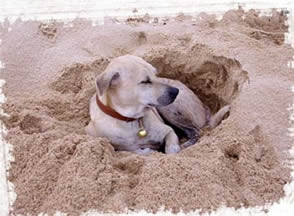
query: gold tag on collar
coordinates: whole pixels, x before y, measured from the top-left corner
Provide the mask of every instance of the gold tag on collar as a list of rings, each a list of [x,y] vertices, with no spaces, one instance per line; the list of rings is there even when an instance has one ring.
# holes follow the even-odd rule
[[[141,119],[140,117],[138,121],[139,127],[140,128],[138,132],[138,136],[141,138],[143,138],[147,136],[147,132],[144,127],[144,124],[142,116]]]
[[[138,132],[138,136],[142,138],[146,137],[147,135],[147,131],[144,129],[140,129]]]

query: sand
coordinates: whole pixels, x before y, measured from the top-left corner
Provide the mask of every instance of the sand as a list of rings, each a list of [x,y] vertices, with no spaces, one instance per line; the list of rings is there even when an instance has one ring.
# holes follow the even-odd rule
[[[14,23],[8,32],[9,23],[5,23],[0,26],[2,43],[0,58],[5,65],[0,77],[6,80],[4,90],[7,100],[1,107],[10,117],[1,117],[8,130],[5,140],[12,145],[15,161],[11,163],[8,179],[14,184],[17,198],[13,205],[12,213],[36,215],[41,212],[52,214],[57,210],[74,216],[92,209],[104,212],[121,212],[127,209],[136,211],[142,209],[155,212],[162,206],[177,213],[181,208],[184,212],[196,210],[211,211],[223,205],[235,208],[257,206],[278,201],[284,194],[283,187],[290,180],[290,170],[287,166],[288,150],[293,142],[286,132],[289,126],[287,109],[294,100],[289,87],[293,84],[293,70],[287,67],[288,61],[292,59],[294,51],[289,45],[284,43],[284,33],[287,32],[286,13],[274,11],[271,17],[259,16],[257,12],[252,10],[246,13],[241,9],[227,12],[219,22],[212,15],[200,14],[196,19],[180,14],[175,20],[169,19],[152,23],[147,22],[146,16],[140,19],[129,19],[126,24],[114,24],[109,21],[106,25],[92,27],[90,21],[76,19],[72,28],[65,27],[62,22],[53,22],[49,25],[31,21]],[[173,156],[157,152],[147,156],[142,156],[127,152],[116,152],[106,138],[96,138],[86,135],[83,130],[89,121],[88,108],[89,97],[94,93],[94,77],[103,71],[111,59],[128,53],[140,56],[157,68],[161,76],[181,80],[197,94],[214,112],[225,104],[231,104],[231,111],[229,117],[213,130],[204,130],[198,143]]]

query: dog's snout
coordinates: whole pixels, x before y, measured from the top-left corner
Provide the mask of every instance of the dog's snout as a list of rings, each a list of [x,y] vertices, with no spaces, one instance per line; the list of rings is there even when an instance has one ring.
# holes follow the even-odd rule
[[[169,96],[171,99],[175,99],[177,96],[179,92],[179,89],[174,87],[169,87],[168,93],[169,91]]]

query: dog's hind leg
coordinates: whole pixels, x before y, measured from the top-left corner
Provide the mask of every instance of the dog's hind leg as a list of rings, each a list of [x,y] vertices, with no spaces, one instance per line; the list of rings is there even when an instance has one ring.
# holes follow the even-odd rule
[[[227,105],[222,108],[215,114],[211,117],[208,123],[209,127],[212,129],[216,127],[223,119],[226,114],[230,111],[230,105]]]
[[[181,145],[181,149],[184,149],[193,145],[197,142],[199,138],[195,136],[195,137],[192,138],[182,144]]]
[[[184,149],[192,145],[196,144],[198,140],[200,137],[199,135],[200,133],[198,128],[189,128],[181,127],[181,129],[185,134],[188,139],[187,141],[182,144],[181,143],[181,148]]]

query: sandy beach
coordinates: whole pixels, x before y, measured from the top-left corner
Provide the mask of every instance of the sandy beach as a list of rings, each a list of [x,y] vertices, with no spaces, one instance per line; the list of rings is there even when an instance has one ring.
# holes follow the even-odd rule
[[[294,51],[289,44],[284,44],[284,34],[288,28],[285,23],[286,15],[284,11],[273,11],[272,16],[260,16],[253,10],[246,12],[240,10],[228,11],[219,22],[215,16],[202,13],[197,18],[181,14],[174,19],[157,20],[148,16],[126,20],[125,24],[117,24],[111,18],[102,26],[92,26],[90,21],[77,19],[72,22],[73,27],[65,27],[62,22],[41,23],[36,21],[16,22],[10,26],[6,23],[0,25],[1,46],[0,57],[5,66],[1,71],[1,79],[5,79],[6,83],[3,90],[7,99],[2,108],[10,117],[0,116],[8,130],[5,140],[12,145],[15,159],[12,163],[8,178],[14,185],[17,198],[13,205],[13,214],[36,214],[43,212],[51,214],[60,211],[75,215],[94,209],[104,212],[121,212],[127,209],[136,211],[142,209],[155,212],[162,206],[174,212],[199,210],[206,211],[214,210],[223,205],[236,208],[258,206],[277,201],[284,196],[283,186],[290,181],[290,170],[286,165],[290,157],[288,151],[294,140],[286,134],[289,123],[289,115],[287,109],[293,101],[293,95],[290,90],[294,80],[293,70],[286,66],[294,54]],[[142,57],[159,70],[159,76],[182,80],[214,112],[227,103],[231,105],[230,115],[219,126],[212,130],[204,130],[198,143],[174,155],[168,155],[158,152],[145,156],[127,152],[116,152],[107,138],[96,138],[85,134],[84,128],[89,121],[88,107],[90,98],[95,91],[94,80],[97,75],[102,72],[114,57],[130,54]]]

